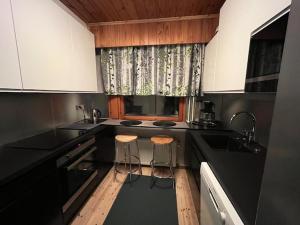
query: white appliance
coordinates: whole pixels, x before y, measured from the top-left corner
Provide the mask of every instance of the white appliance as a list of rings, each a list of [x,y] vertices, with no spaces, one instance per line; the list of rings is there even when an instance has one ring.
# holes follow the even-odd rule
[[[207,163],[203,162],[201,165],[200,173],[201,177],[200,211],[200,217],[201,225],[242,225],[244,224],[237,213],[232,204],[226,195],[221,186],[214,175],[212,171]]]

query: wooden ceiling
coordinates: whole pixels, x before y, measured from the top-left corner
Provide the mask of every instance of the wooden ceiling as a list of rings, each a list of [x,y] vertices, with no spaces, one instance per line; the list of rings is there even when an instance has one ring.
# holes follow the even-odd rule
[[[107,22],[116,21],[139,20],[146,19],[161,18],[176,17],[200,15],[214,14],[218,13],[225,0],[61,0],[64,4],[83,20],[87,23]]]

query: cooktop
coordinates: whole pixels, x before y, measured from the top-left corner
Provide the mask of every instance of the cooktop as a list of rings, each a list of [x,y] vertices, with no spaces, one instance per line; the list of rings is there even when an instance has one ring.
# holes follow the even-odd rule
[[[58,129],[54,129],[47,132],[34,136],[24,139],[18,141],[7,145],[8,147],[25,149],[42,150],[47,150],[49,151],[54,150],[58,147],[80,136],[85,133],[85,131],[79,130],[68,130]]]

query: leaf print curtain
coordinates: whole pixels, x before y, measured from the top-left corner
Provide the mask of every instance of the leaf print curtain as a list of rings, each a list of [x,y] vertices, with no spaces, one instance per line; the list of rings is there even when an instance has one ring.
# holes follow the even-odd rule
[[[189,96],[199,96],[201,93],[201,81],[204,70],[205,47],[205,45],[203,44],[196,44],[194,45],[193,46],[192,60],[191,71],[191,75],[189,83]]]
[[[158,71],[157,72],[158,58],[156,52],[157,47],[151,46],[146,46],[144,47],[136,47],[134,50],[134,64],[135,72],[134,77],[135,95],[156,95],[156,91]]]
[[[124,48],[118,48],[101,50],[101,64],[105,90],[108,95],[150,95],[173,96],[197,96],[200,92],[201,77],[203,72],[204,54],[204,44],[195,44],[193,45],[177,45],[151,46]]]
[[[192,45],[179,45],[175,46],[166,46],[159,48],[159,55],[164,56],[161,58],[159,58],[160,72],[157,83],[158,87],[158,95],[169,96],[185,96],[189,95],[189,86],[191,69],[192,55]]]
[[[101,71],[103,78],[105,93],[108,95],[130,95],[134,94],[133,81],[133,47],[127,47],[125,48],[113,48],[101,49],[100,57],[101,63]]]

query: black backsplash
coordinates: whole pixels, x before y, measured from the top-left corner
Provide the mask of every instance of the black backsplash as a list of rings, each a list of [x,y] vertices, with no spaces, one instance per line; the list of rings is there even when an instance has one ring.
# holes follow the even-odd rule
[[[236,119],[231,127],[229,122],[232,115],[237,112],[242,111],[246,111],[251,112],[255,114],[257,120],[256,125],[256,141],[267,148],[269,137],[272,120],[273,110],[276,96],[275,93],[236,93],[234,94],[208,94],[204,96],[204,99],[213,101],[216,106],[216,119],[220,120],[224,122],[226,127],[231,128],[235,130],[240,131],[245,127],[251,126],[249,120],[245,116]]]
[[[40,133],[60,125],[77,121],[83,118],[81,111],[75,111],[75,105],[82,104],[88,109],[91,108],[98,108],[102,111],[103,117],[107,117],[108,114],[107,109],[107,97],[103,94],[97,94],[85,93],[83,94],[73,93],[8,93],[0,93],[0,116],[1,120],[0,127],[0,145]]]

